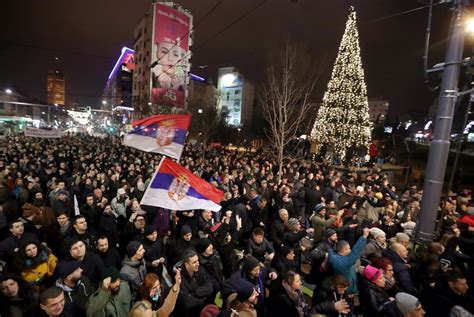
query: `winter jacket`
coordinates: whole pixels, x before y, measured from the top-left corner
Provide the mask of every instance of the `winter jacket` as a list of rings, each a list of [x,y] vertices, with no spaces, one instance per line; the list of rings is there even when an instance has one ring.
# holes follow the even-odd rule
[[[132,295],[136,295],[140,286],[142,285],[146,274],[147,274],[145,260],[143,259],[139,261],[135,261],[131,260],[127,255],[122,263],[122,267],[120,271],[120,275],[123,280],[128,282],[132,293]]]
[[[261,244],[257,244],[253,239],[249,239],[247,242],[246,252],[249,254],[253,256],[261,262],[264,263],[265,261],[265,255],[266,253],[270,254],[275,252],[270,242],[265,238],[264,238]]]
[[[410,268],[407,262],[399,256],[396,252],[391,249],[386,249],[383,253],[383,255],[389,258],[393,263],[394,275],[398,286],[402,292],[406,292],[416,296],[417,291],[412,282],[411,274],[410,272]]]
[[[206,304],[211,303],[214,299],[209,297],[213,292],[213,286],[211,281],[205,272],[204,268],[199,267],[199,271],[190,276],[183,264],[181,272],[182,280],[180,287],[175,314],[177,316],[189,317],[199,315],[199,313]]]
[[[336,220],[336,218],[330,218],[326,220],[323,215],[322,215],[318,213],[314,213],[310,218],[310,220],[314,229],[314,237],[315,241],[320,241],[323,239],[324,229],[332,225]]]
[[[44,255],[43,262],[34,267],[26,267],[22,270],[21,275],[25,281],[26,281],[31,285],[38,285],[47,278],[53,276],[58,260],[54,254],[44,251]]]
[[[350,254],[346,256],[342,256],[330,249],[329,252],[329,259],[333,267],[335,274],[339,274],[344,276],[350,284],[348,289],[348,293],[354,294],[358,294],[357,283],[357,279],[355,267],[355,264],[363,250],[366,244],[367,239],[363,236],[361,236],[353,247]]]
[[[98,290],[90,297],[88,302],[86,306],[87,316],[90,317],[127,317],[129,311],[131,307],[131,294],[129,286],[126,282],[121,282],[119,291],[117,293],[113,293],[109,290],[105,290],[101,285]]]
[[[366,245],[361,255],[361,261],[364,263],[369,264],[372,257],[382,257],[382,253],[386,248],[386,246],[383,246],[377,242],[378,241],[371,239]]]
[[[398,317],[398,313],[396,307],[395,300],[390,298],[389,297],[385,290],[381,288],[375,284],[364,278],[361,283],[360,298],[361,305],[365,306],[364,316],[371,317]]]
[[[286,289],[282,286],[278,287],[275,291],[271,293],[269,298],[267,307],[268,309],[268,316],[274,316],[297,317],[301,317],[296,307],[296,303],[292,300],[288,294]],[[306,317],[313,316],[309,314],[309,306],[307,312],[302,317]],[[304,300],[302,296],[301,292],[299,292],[300,300]]]
[[[351,301],[349,300],[347,290],[343,295],[338,294],[336,290],[332,287],[331,282],[331,278],[326,278],[322,283],[321,287],[318,287],[314,290],[312,299],[313,309],[317,314],[325,315],[330,317],[335,316],[339,317],[346,316],[352,316],[353,307],[351,307],[351,312],[348,314],[339,314],[335,307],[335,302],[343,299],[350,303]]]
[[[375,206],[370,203],[368,199],[370,198],[366,198],[359,209],[357,213],[359,221],[367,221],[371,223],[377,222],[378,221],[380,216],[384,213],[384,207],[375,205]]]
[[[65,301],[73,304],[77,310],[81,312],[81,315],[85,316],[85,312],[86,304],[89,298],[95,290],[90,281],[86,276],[83,276],[80,281],[77,282],[75,287],[71,288],[64,284],[61,279],[58,279],[55,284],[59,288],[63,289],[64,293]]]
[[[273,243],[273,245],[277,250],[283,246],[284,227],[284,224],[281,219],[277,218],[272,224],[269,230],[269,235],[270,239]]]
[[[82,261],[81,267],[83,270],[83,275],[87,276],[89,280],[93,283],[93,285],[97,286],[100,280],[100,275],[101,271],[105,268],[102,260],[97,254],[90,252],[86,252],[86,253]],[[73,257],[69,256],[63,260],[70,262],[71,261],[77,261]]]
[[[212,282],[214,291],[215,293],[219,292],[224,281],[223,268],[221,260],[219,255],[216,250],[211,256],[207,257],[203,256],[202,254],[198,254],[200,266],[204,267],[206,273]]]

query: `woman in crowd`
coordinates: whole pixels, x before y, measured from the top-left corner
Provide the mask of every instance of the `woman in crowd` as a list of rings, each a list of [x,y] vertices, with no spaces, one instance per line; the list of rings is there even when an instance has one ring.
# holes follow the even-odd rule
[[[29,283],[34,291],[38,292],[43,289],[48,281],[46,280],[53,276],[58,260],[56,256],[45,246],[37,241],[27,241],[20,247],[15,259],[17,272],[20,273],[24,280]]]
[[[132,308],[129,314],[130,317],[167,317],[173,312],[180,289],[181,279],[180,270],[176,270],[175,283],[171,288],[167,296],[165,296],[160,280],[157,275],[153,273],[149,273],[146,275],[143,283],[139,290],[142,300],[137,302]]]
[[[268,315],[271,316],[300,317],[308,317],[312,316],[310,307],[306,301],[301,290],[302,283],[301,276],[293,271],[287,271],[285,274],[278,290],[271,292],[271,296],[269,300],[268,309]]]
[[[383,271],[367,264],[363,272],[364,278],[361,283],[360,297],[360,301],[364,303],[365,310],[363,315],[366,317],[398,317],[398,313],[396,309],[394,298],[391,298],[384,289],[386,285]]]

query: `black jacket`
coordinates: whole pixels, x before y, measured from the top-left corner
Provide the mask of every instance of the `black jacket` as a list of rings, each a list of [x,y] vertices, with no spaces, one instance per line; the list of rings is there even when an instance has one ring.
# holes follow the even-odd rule
[[[286,272],[290,270],[295,271],[297,270],[297,265],[296,261],[289,260],[281,254],[276,254],[271,263],[271,267],[274,268],[277,272],[279,276],[283,276]]]
[[[185,317],[198,316],[200,312],[205,305],[211,303],[214,299],[209,296],[213,294],[213,286],[211,281],[208,277],[203,267],[199,267],[199,271],[190,276],[183,264],[181,273],[182,279],[180,290],[175,308],[175,315]]]
[[[284,227],[284,224],[280,218],[277,218],[272,224],[269,230],[269,235],[270,239],[273,243],[275,248],[277,250],[283,246]]]
[[[389,258],[393,262],[393,266],[394,274],[397,284],[401,291],[409,293],[416,296],[417,291],[412,282],[411,274],[410,269],[406,262],[395,252],[389,248],[383,251],[383,255]]]
[[[335,316],[339,317],[346,316],[352,316],[353,307],[351,305],[351,312],[348,314],[339,314],[335,307],[335,302],[344,299],[349,303],[351,302],[348,297],[347,291],[342,295],[338,294],[335,289],[331,286],[329,277],[322,282],[322,287],[317,287],[313,293],[312,302],[315,313],[324,315],[329,316]]]
[[[205,271],[212,282],[214,291],[216,293],[220,291],[223,281],[224,283],[223,266],[219,255],[216,250],[210,257],[206,257],[201,254],[198,255],[200,264],[204,267]]]
[[[391,300],[386,292],[381,288],[375,284],[364,278],[361,282],[360,295],[360,300],[361,304],[364,308],[364,316],[369,317],[398,317],[398,314],[396,306],[395,300]]]
[[[281,286],[278,288],[274,290],[276,291],[271,292],[268,302],[267,308],[268,310],[268,316],[275,316],[296,317],[300,317],[298,310],[297,310],[295,302],[291,299],[284,288]],[[310,317],[309,310],[303,315],[306,317]]]
[[[100,256],[95,253],[91,252],[86,252],[86,253],[82,262],[81,267],[83,270],[83,275],[87,276],[94,286],[98,285],[100,281],[100,273],[104,268],[104,264]],[[69,256],[64,259],[68,262],[73,261],[77,261],[70,256]]]
[[[122,260],[120,255],[117,249],[109,246],[109,248],[107,252],[103,253],[96,250],[95,254],[99,255],[102,260],[104,264],[104,267],[116,267],[119,271],[122,265]]]

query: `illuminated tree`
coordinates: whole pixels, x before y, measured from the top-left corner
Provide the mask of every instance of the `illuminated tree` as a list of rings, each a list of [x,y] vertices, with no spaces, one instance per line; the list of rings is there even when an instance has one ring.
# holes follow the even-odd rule
[[[355,147],[368,146],[371,140],[371,133],[372,125],[368,111],[367,89],[364,78],[364,73],[360,55],[359,38],[356,23],[356,11],[351,7],[345,30],[339,49],[330,80],[323,98],[323,102],[318,112],[310,137],[317,145],[318,150],[324,143],[332,148],[335,155],[341,160],[345,158],[348,147]]]

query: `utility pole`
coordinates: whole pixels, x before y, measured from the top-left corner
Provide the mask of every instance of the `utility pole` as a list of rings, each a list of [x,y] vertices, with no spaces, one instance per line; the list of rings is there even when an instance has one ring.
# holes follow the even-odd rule
[[[442,192],[448,157],[450,149],[450,137],[455,105],[458,94],[458,83],[462,61],[465,31],[462,18],[467,0],[454,0],[453,16],[451,25],[451,29],[446,57],[439,99],[439,103],[436,117],[434,133],[430,148],[426,170],[420,216],[416,231],[416,242],[426,244],[432,241],[434,234],[436,223],[440,198]]]

